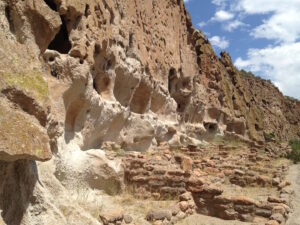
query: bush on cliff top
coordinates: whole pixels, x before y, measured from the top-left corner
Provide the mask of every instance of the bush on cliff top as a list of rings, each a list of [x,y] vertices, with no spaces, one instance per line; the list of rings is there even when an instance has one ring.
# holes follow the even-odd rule
[[[292,148],[291,154],[290,152],[287,157],[287,158],[291,160],[293,160],[294,163],[296,163],[300,162],[300,140],[293,140],[289,142],[289,143]]]

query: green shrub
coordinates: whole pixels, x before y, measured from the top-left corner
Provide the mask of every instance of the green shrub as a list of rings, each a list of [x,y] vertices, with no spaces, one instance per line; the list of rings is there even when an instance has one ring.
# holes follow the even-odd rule
[[[291,160],[293,160],[294,163],[296,163],[300,162],[300,140],[293,140],[289,142],[289,143],[292,148],[291,154],[290,152],[287,157],[287,158]]]

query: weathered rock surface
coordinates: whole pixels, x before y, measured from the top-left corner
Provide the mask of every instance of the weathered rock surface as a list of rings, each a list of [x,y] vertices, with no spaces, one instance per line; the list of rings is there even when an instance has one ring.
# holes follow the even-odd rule
[[[217,135],[238,138],[255,146],[266,141],[287,140],[300,137],[300,101],[285,98],[271,83],[243,74],[234,67],[228,54],[222,53],[220,59],[214,52],[209,42],[201,31],[194,29],[183,0],[150,1],[136,0],[85,0],[28,0],[24,1],[2,0],[0,6],[0,156],[1,163],[0,196],[1,215],[6,224],[100,224],[98,210],[74,200],[74,190],[96,190],[111,195],[119,194],[124,189],[123,178],[126,184],[134,186],[145,197],[165,198],[190,191],[198,208],[208,214],[217,207],[221,207],[219,217],[252,221],[256,215],[271,217],[280,222],[287,214],[282,207],[260,208],[250,200],[229,198],[220,206],[214,201],[224,192],[219,184],[226,176],[232,185],[243,186],[279,187],[283,190],[286,185],[276,169],[260,168],[260,164],[288,152],[283,146],[274,147],[272,143],[265,146],[266,156],[259,155],[256,149],[246,149],[244,153],[232,156],[223,145],[217,148],[218,153],[207,159],[203,153],[207,150],[198,148],[204,139]],[[187,196],[182,196],[177,210],[166,213],[152,213],[167,221],[183,218],[194,211],[193,200]],[[167,147],[162,155],[154,153],[149,157],[136,153],[125,155],[126,151],[142,152],[151,149],[161,152]],[[107,152],[100,150],[107,147],[109,143],[114,143]],[[270,204],[284,204],[273,198]],[[123,221],[120,217],[111,221],[117,224]],[[179,154],[173,154],[170,149],[180,149]],[[91,203],[89,196],[84,196],[85,200]],[[107,216],[101,216],[104,220],[110,222]],[[50,161],[45,164],[33,161]],[[279,171],[283,172],[287,169],[283,167]]]
[[[262,144],[268,134],[285,140],[298,137],[299,123],[299,102],[284,98],[280,92],[269,83],[250,78],[240,77],[240,72],[235,69],[228,54],[223,52],[220,59],[216,56],[208,41],[202,33],[194,29],[183,2],[170,0],[162,2],[152,1],[146,4],[140,1],[121,1],[117,3],[110,1],[36,1],[15,2],[6,0],[1,3],[2,32],[1,41],[3,47],[1,64],[5,69],[1,71],[1,84],[2,94],[10,101],[18,105],[20,109],[37,118],[42,126],[48,129],[52,150],[57,148],[56,138],[64,132],[66,142],[74,138],[75,133],[80,133],[81,137],[78,144],[84,150],[99,147],[107,141],[114,141],[127,150],[145,151],[163,141],[182,144],[203,138],[205,134],[231,134],[243,139]],[[281,100],[276,110],[277,95]],[[29,64],[26,71],[19,69]]]
[[[72,148],[68,147],[64,148],[64,153],[60,155],[57,159],[55,174],[56,177],[62,184],[70,189],[77,188],[85,188],[87,187],[91,189],[102,190],[106,193],[110,195],[115,195],[120,193],[124,189],[123,182],[123,177],[124,177],[122,164],[120,159],[111,160],[107,158],[107,156],[104,151],[100,150],[94,150],[82,151],[74,145]]]
[[[246,89],[249,95],[253,100],[261,112],[263,116],[263,128],[264,136],[267,141],[278,140],[286,140],[297,139],[299,136],[299,125],[300,105],[298,100],[285,96],[269,81],[254,76],[253,74],[241,71],[241,78]]]

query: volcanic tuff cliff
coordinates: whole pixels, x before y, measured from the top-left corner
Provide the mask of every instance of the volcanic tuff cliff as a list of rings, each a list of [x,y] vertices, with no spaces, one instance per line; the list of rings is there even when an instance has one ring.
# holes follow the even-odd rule
[[[94,188],[107,190],[113,186],[118,190],[122,189],[120,161],[109,161],[101,149],[113,142],[126,151],[145,151],[166,142],[171,146],[199,145],[203,139],[217,135],[227,135],[236,137],[254,145],[262,145],[269,135],[278,140],[288,140],[300,137],[300,103],[296,100],[287,99],[269,82],[244,74],[236,69],[227,53],[221,53],[220,59],[215,53],[203,32],[194,29],[189,15],[182,0],[149,1],[141,0],[0,0],[0,145],[1,167],[0,192],[2,216],[7,224],[43,224],[43,220],[51,224],[72,224],[61,213],[61,204],[55,198],[58,192],[65,193],[61,182],[71,186],[84,181]],[[93,224],[98,224],[89,216],[73,208],[73,220],[78,215]],[[40,184],[38,172],[47,184],[53,182],[46,191]],[[69,173],[79,180],[68,180]],[[31,160],[44,161],[51,160],[45,163],[37,163]],[[96,173],[102,182],[94,179]]]

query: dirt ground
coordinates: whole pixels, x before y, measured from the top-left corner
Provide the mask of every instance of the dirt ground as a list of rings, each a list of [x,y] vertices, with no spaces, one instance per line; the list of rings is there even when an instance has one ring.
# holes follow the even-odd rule
[[[287,221],[287,225],[300,225],[300,165],[294,165],[290,167],[289,173],[287,179],[292,182],[292,186],[291,186],[295,193],[294,195],[293,202],[293,213],[289,216],[289,220]]]
[[[179,222],[177,225],[253,225],[251,224],[260,225],[264,225],[260,223],[246,223],[238,221],[228,221],[212,217],[197,214],[189,217],[184,220]]]

